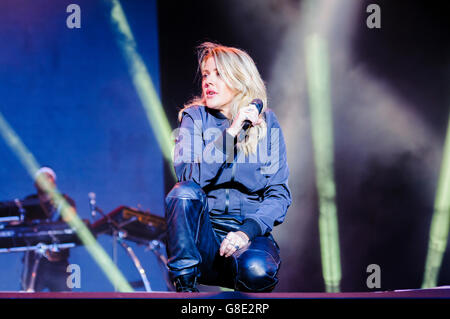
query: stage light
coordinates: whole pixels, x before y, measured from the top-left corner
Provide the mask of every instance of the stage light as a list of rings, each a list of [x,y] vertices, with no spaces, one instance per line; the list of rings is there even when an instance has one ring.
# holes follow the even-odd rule
[[[447,245],[450,222],[450,196],[449,198],[450,187],[450,119],[449,121],[446,136],[440,172],[434,206],[434,212],[431,225],[428,250],[422,288],[428,288],[435,287],[438,282],[438,277],[444,253]]]
[[[333,129],[329,79],[329,63],[327,46],[324,38],[317,34],[311,34],[305,38],[306,65],[310,112],[316,176],[316,185],[319,201],[319,225],[323,275],[327,292],[339,292],[341,276],[339,238],[337,218],[337,210],[335,202],[336,192],[333,169]]]
[[[111,8],[111,12],[110,19],[115,31],[118,44],[127,63],[130,75],[142,105],[146,113],[147,118],[164,156],[169,163],[173,162],[174,141],[171,136],[172,132],[170,125],[166,116],[161,102],[150,75],[142,58],[137,50],[137,46],[123,8],[118,0],[110,0]],[[176,177],[173,165],[170,165],[172,174],[176,180]]]
[[[126,279],[117,268],[108,255],[98,243],[92,234],[58,190],[51,185],[42,175],[38,177],[37,182],[41,188],[47,192],[57,207],[61,206],[61,214],[63,218],[76,232],[86,249],[94,260],[99,266],[116,289],[121,292],[132,292],[133,290]],[[40,166],[34,156],[27,148],[0,112],[0,134],[6,143],[19,160],[33,180],[37,171],[39,170]]]

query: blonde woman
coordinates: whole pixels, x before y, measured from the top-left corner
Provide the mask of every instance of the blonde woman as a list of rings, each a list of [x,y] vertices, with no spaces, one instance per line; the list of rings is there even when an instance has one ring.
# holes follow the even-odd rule
[[[198,47],[199,67],[202,78],[202,93],[179,112],[180,125],[176,135],[174,154],[174,166],[178,181],[166,197],[167,244],[168,266],[178,292],[197,292],[196,284],[217,285],[241,291],[271,291],[278,282],[277,275],[280,265],[279,248],[271,234],[273,227],[282,223],[292,200],[288,184],[289,172],[283,135],[275,114],[267,106],[266,88],[251,57],[242,50],[207,42]]]

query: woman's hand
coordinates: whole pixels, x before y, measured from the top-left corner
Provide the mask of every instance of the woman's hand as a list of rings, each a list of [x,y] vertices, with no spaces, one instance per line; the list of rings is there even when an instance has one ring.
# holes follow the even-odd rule
[[[238,114],[231,125],[227,130],[227,132],[233,136],[238,136],[236,135],[240,132],[244,125],[244,122],[247,120],[251,122],[253,126],[259,125],[263,122],[262,118],[259,118],[259,114],[258,110],[255,105],[251,104],[250,106],[244,107],[239,110]]]
[[[227,257],[231,256],[234,252],[248,244],[249,240],[249,238],[245,233],[241,231],[236,231],[238,232],[229,232],[222,242],[219,250],[220,256],[224,256]]]

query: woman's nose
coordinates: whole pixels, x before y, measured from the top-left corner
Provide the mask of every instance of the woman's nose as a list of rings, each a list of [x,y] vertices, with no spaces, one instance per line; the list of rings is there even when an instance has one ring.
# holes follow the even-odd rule
[[[204,80],[205,87],[206,86],[208,86],[213,84],[214,82],[214,80],[212,76],[207,76]]]

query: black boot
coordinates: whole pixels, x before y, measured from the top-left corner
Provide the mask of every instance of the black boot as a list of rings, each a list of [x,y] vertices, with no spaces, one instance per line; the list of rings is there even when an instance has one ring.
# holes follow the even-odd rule
[[[196,275],[192,274],[188,274],[186,275],[182,275],[176,278],[175,279],[175,283],[176,291],[179,292],[199,292],[199,291],[196,287],[197,278]]]

